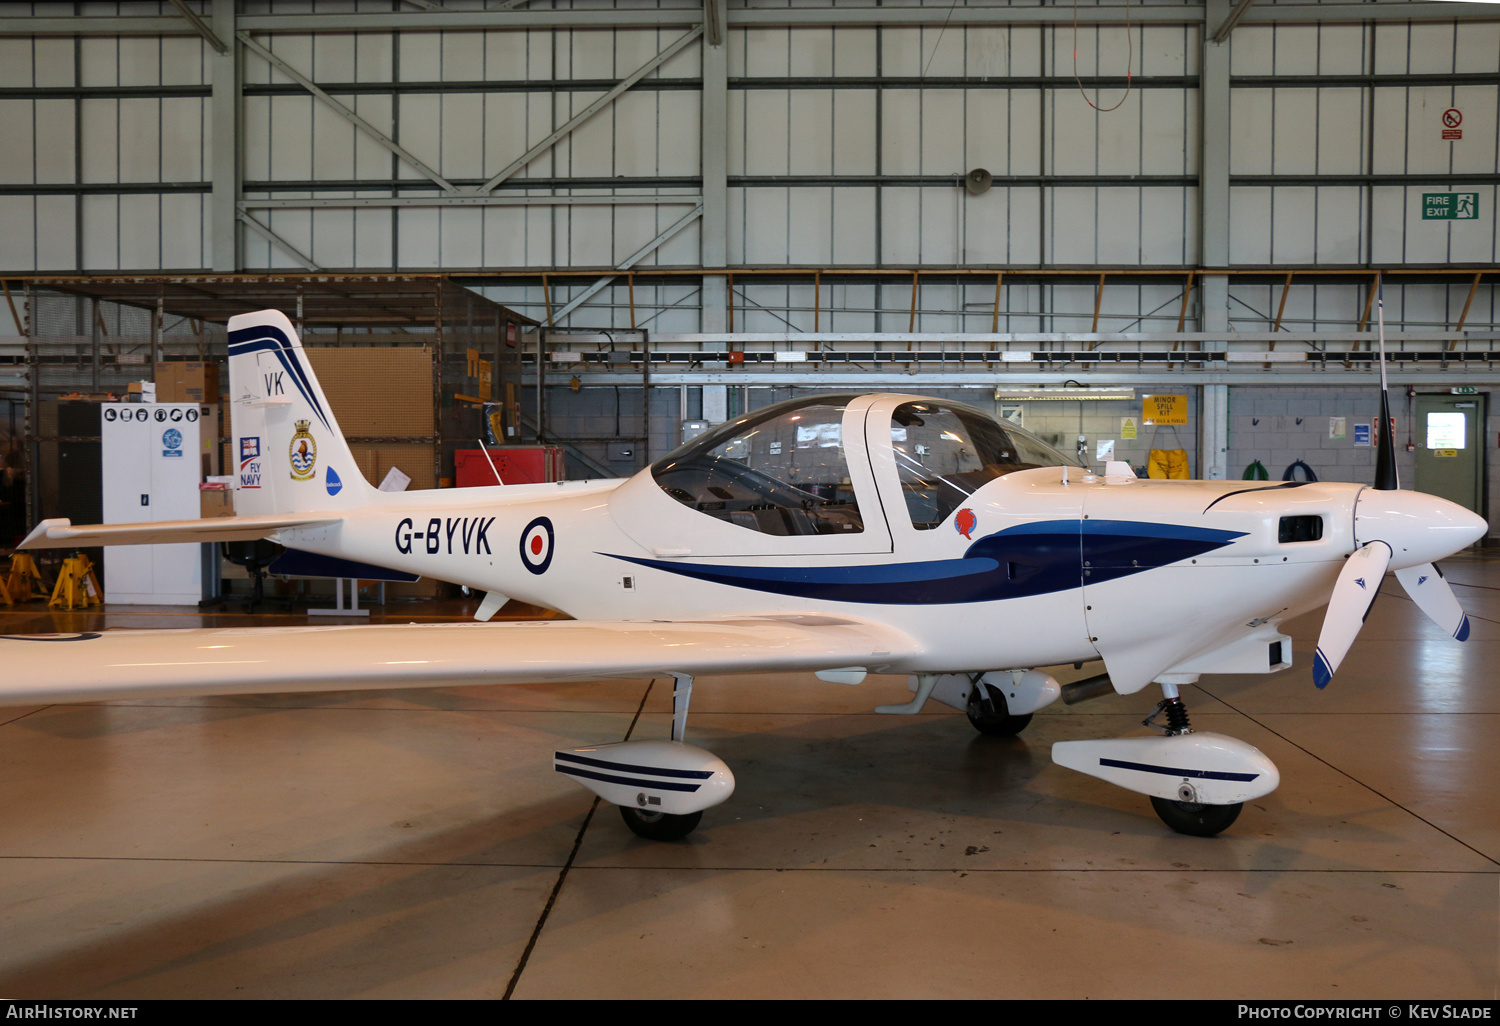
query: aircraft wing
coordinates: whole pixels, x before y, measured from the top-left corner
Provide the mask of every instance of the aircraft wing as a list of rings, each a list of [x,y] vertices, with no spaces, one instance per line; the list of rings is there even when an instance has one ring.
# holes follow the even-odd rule
[[[75,548],[123,544],[208,543],[255,540],[282,528],[320,526],[338,523],[341,517],[274,514],[119,524],[72,525],[68,519],[49,519],[41,521],[20,544],[18,549]]]
[[[831,616],[770,616],[686,622],[540,621],[497,624],[432,624],[107,631],[102,633],[0,636],[0,705],[101,701],[175,696],[307,692],[638,677],[671,673],[700,674],[821,670],[860,666],[874,671],[920,652],[915,641],[884,625]]]

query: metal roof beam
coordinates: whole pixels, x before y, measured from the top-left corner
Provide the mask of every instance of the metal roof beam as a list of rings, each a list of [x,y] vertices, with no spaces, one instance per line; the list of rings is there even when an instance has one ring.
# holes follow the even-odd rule
[[[253,39],[247,31],[239,31],[236,36],[244,46],[281,71],[410,166],[441,187],[447,193],[457,193],[458,189],[437,172],[330,95],[283,60]]]
[[[671,58],[704,32],[703,26],[698,26],[681,37],[618,83],[606,93],[484,183],[474,191],[483,194],[488,193],[498,185],[519,172],[538,156],[602,110],[647,75]]]

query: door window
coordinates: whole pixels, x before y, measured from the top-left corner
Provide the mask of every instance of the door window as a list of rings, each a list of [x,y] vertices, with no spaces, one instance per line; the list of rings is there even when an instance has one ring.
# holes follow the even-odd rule
[[[844,412],[853,396],[824,396],[778,404],[704,434],[653,465],[652,474],[658,485],[678,502],[714,518],[762,534],[782,536],[853,534],[864,531],[864,523],[850,478],[843,429]]]

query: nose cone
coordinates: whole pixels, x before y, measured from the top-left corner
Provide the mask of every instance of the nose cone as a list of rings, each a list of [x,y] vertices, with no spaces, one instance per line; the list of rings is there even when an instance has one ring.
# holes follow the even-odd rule
[[[1359,495],[1355,513],[1355,538],[1360,545],[1377,540],[1387,542],[1394,552],[1389,566],[1393,570],[1433,562],[1459,551],[1485,536],[1489,527],[1484,519],[1451,501],[1423,493],[1410,491],[1364,489]]]

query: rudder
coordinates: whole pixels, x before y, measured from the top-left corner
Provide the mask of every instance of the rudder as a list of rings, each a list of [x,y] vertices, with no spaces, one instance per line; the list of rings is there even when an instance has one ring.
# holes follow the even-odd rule
[[[278,310],[267,310],[233,317],[228,321],[230,402],[236,477],[235,509],[238,515],[341,509],[368,503],[375,492],[359,471],[290,319]]]

